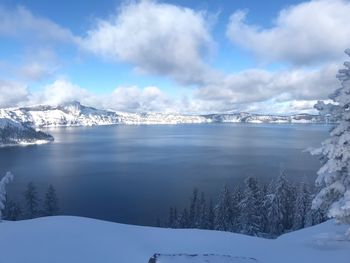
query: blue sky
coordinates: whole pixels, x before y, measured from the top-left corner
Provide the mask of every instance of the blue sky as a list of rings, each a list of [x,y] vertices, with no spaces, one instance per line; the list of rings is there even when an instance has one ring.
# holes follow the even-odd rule
[[[347,15],[350,10],[350,1],[338,0],[290,1],[286,0],[262,1],[253,0],[219,1],[83,1],[57,1],[29,0],[25,1],[3,0],[0,4],[0,107],[34,104],[57,104],[73,99],[92,106],[127,111],[176,111],[188,113],[246,111],[270,113],[312,112],[312,105],[318,100],[324,100],[337,84],[335,74],[345,58],[343,52],[349,43],[350,31],[347,21]]]

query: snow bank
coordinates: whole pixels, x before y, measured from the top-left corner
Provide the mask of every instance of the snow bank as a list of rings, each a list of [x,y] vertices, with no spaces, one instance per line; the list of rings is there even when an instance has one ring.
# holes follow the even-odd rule
[[[350,242],[344,240],[343,235],[347,227],[335,225],[332,221],[316,226],[284,235],[275,240],[271,240],[218,231],[169,229],[136,226],[120,224],[78,217],[59,216],[12,222],[6,222],[0,223],[0,263],[17,263],[21,262],[32,263],[67,263],[71,262],[94,263],[98,262],[105,263],[147,263],[154,253],[167,254],[204,254],[227,255],[238,258],[255,258],[257,262],[276,263],[330,262],[343,263],[349,263],[350,253]]]

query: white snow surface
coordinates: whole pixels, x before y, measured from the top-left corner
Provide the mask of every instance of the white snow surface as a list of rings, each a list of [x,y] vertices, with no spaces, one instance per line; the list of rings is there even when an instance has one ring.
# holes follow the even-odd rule
[[[165,254],[207,254],[224,255],[239,258],[253,258],[262,263],[327,263],[331,262],[338,263],[350,263],[350,241],[346,240],[344,234],[346,227],[341,225],[335,225],[334,221],[328,221],[319,225],[286,234],[275,240],[266,239],[225,232],[188,229],[168,229],[127,225],[79,217],[56,216],[13,222],[0,222],[0,263],[48,263],[76,262],[89,263],[146,263],[156,253]],[[215,263],[227,263],[221,260]],[[180,263],[187,261],[170,261]],[[159,261],[164,263],[169,261]]]

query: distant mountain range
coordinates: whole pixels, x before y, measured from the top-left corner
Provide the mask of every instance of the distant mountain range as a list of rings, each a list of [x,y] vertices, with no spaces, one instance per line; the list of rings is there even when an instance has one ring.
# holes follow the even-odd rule
[[[266,115],[247,113],[231,113],[219,114],[197,115],[188,115],[173,113],[135,113],[119,112],[108,110],[102,110],[82,105],[75,101],[57,106],[49,106],[45,105],[26,107],[0,109],[0,144],[11,144],[31,142],[38,140],[51,141],[52,137],[44,133],[35,130],[35,128],[66,126],[84,126],[103,125],[126,124],[177,124],[200,123],[325,123],[333,121],[323,116],[306,114],[298,114],[286,116],[274,115]]]

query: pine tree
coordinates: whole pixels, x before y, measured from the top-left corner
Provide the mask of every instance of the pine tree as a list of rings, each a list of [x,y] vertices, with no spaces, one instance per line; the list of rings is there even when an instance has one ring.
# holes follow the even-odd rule
[[[240,212],[241,210],[240,218],[241,232],[245,234],[257,236],[262,232],[262,217],[260,207],[261,209],[262,203],[261,191],[256,178],[250,177],[245,180],[245,187],[242,201],[240,203]]]
[[[264,202],[265,202],[265,207],[267,207],[267,216],[268,220],[266,225],[265,228],[265,232],[272,235],[273,236],[277,236],[284,232],[283,219],[283,215],[281,211],[282,207],[280,201],[277,197],[275,193],[272,193],[267,195]]]
[[[230,231],[233,232],[239,232],[241,231],[240,227],[240,223],[239,221],[241,214],[240,207],[240,203],[243,197],[242,198],[242,193],[240,188],[238,187],[236,187],[233,191],[231,195],[231,226]]]
[[[3,217],[5,220],[14,221],[18,220],[22,212],[21,213],[21,208],[19,204],[20,203],[14,202],[12,201],[7,198],[6,199],[5,208],[3,212]]]
[[[36,186],[32,183],[34,182],[29,182],[31,183],[28,183],[26,191],[24,192],[24,196],[26,201],[27,209],[27,211],[29,218],[35,218],[38,214],[38,208],[39,200],[37,191]]]
[[[5,207],[6,199],[6,185],[13,180],[13,174],[9,172],[7,172],[4,177],[0,180],[0,221],[1,221],[3,216],[2,214]]]
[[[281,226],[283,229],[281,233],[280,231],[280,235],[284,231],[292,228],[293,222],[293,216],[294,202],[293,189],[287,178],[285,170],[281,170],[280,174],[276,182],[274,194],[275,195],[274,200],[276,203],[276,208],[278,212],[279,213],[280,213],[281,222]]]
[[[225,185],[222,190],[219,199],[219,201],[215,209],[216,210],[215,227],[216,230],[226,231],[230,231],[232,227],[232,217],[231,194],[229,188]]]
[[[295,230],[303,228],[312,224],[310,221],[311,199],[311,194],[308,186],[306,182],[301,182],[298,188],[297,193],[294,209],[294,216],[293,229]]]
[[[193,191],[193,195],[192,195],[190,207],[189,214],[189,227],[192,228],[196,228],[198,224],[197,225],[197,220],[198,214],[197,216],[198,198],[198,189],[195,188]]]
[[[180,216],[179,221],[179,228],[190,228],[190,224],[189,215],[186,208],[185,208]]]
[[[50,185],[47,190],[45,197],[45,201],[44,205],[45,215],[50,216],[52,216],[58,214],[59,210],[58,201],[55,188],[51,185]]]
[[[324,141],[321,148],[312,151],[313,154],[318,154],[321,158],[323,165],[318,172],[318,177],[316,180],[316,185],[322,187],[321,191],[317,195],[313,201],[313,209],[325,209],[329,211],[328,216],[335,218],[339,222],[350,224],[350,135],[350,62],[344,62],[345,68],[339,70],[337,77],[340,82],[340,86],[329,98],[333,100],[333,104],[326,104],[322,102],[318,102],[315,106],[323,115],[329,114],[340,121],[330,130],[330,138]],[[350,56],[350,49],[346,49],[345,53]],[[350,238],[350,227],[347,234]]]
[[[213,230],[215,229],[215,213],[212,199],[210,199],[208,210],[208,229]]]
[[[199,223],[198,227],[201,229],[208,229],[208,214],[206,202],[204,193],[202,191],[201,196],[199,202],[199,207],[198,211],[199,217]]]
[[[173,217],[174,217],[173,220],[173,228],[178,228],[179,226],[179,220],[178,216],[177,207],[174,208]]]
[[[168,223],[168,227],[173,228],[174,224],[174,211],[173,207],[170,207],[169,210],[169,216]]]

